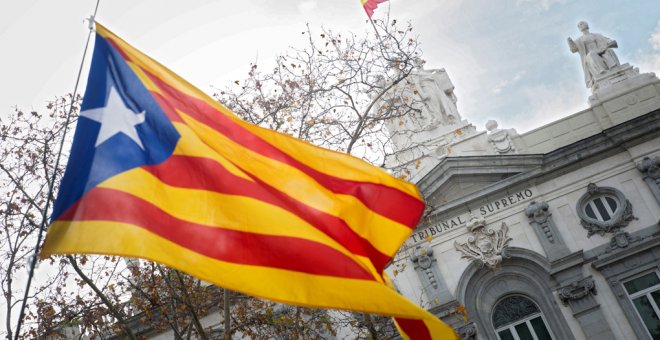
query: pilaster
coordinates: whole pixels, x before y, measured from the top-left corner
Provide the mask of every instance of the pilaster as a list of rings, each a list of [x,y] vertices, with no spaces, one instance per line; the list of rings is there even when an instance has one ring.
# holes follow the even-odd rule
[[[646,182],[656,199],[660,205],[660,156],[653,157],[655,158],[644,157],[637,167],[640,172],[642,172],[644,181]]]
[[[587,339],[614,340],[615,338],[595,297],[597,290],[592,276],[584,277],[582,270],[584,259],[582,251],[571,253],[557,229],[549,209],[549,205],[545,202],[531,202],[524,212],[529,217],[529,222],[551,262],[550,269],[551,276],[558,282],[557,295],[562,303],[570,308],[573,315],[578,321]]]
[[[549,205],[545,202],[541,201],[541,202],[532,201],[524,211],[529,220],[529,222],[537,236],[548,258],[551,262],[569,255],[570,251],[566,245],[553,220],[551,217],[552,215],[549,211]]]
[[[560,267],[552,274],[560,283],[557,293],[559,299],[564,305],[569,307],[574,317],[579,323],[587,339],[610,340],[616,339],[601,309],[600,305],[595,298],[597,292],[595,282],[591,276],[583,277],[582,271],[583,257],[581,251],[578,257],[572,254],[566,258],[571,258],[571,261],[565,262],[563,268]]]

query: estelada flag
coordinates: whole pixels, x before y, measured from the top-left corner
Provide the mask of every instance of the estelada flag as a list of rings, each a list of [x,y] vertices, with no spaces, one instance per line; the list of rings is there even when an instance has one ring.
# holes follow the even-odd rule
[[[249,124],[169,70],[131,46],[98,23],[93,59],[69,160],[54,207],[46,240],[40,255],[75,253],[105,254],[147,259],[167,265],[226,288],[259,297],[296,305],[349,310],[394,316],[405,337],[417,339],[455,337],[452,329],[387,286],[382,271],[415,226],[425,206],[415,186],[392,177],[380,169],[354,157],[320,148],[286,135]]]
[[[360,1],[363,6],[363,7],[369,18],[371,18],[375,10],[378,6],[378,4],[379,4],[384,2],[388,0],[360,0]]]

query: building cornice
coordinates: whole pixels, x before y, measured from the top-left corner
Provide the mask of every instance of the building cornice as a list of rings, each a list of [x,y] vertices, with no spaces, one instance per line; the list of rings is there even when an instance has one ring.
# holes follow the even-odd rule
[[[626,150],[631,147],[653,139],[660,137],[660,110],[656,110],[613,127],[587,138],[542,155],[536,154],[498,155],[449,157],[444,159],[417,183],[424,197],[429,197],[446,183],[450,182],[453,176],[462,175],[491,173],[516,174],[491,184],[476,192],[454,199],[440,206],[435,206],[431,215],[456,213],[460,210],[465,210],[467,206],[482,204],[490,197],[505,195],[506,193],[555,178]]]

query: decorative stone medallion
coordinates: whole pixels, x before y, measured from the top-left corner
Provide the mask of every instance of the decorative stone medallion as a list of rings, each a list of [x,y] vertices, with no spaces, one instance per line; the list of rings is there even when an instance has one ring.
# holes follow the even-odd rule
[[[610,241],[609,247],[606,249],[605,253],[609,253],[617,250],[618,249],[626,248],[633,243],[639,242],[644,238],[637,236],[633,236],[626,232],[621,231],[617,231],[612,237]]]
[[[632,210],[632,205],[619,190],[609,187],[598,187],[596,184],[590,183],[585,194],[578,200],[576,209],[582,225],[588,232],[587,237],[597,234],[603,236],[607,233],[615,233],[622,228],[627,226],[634,218]]]

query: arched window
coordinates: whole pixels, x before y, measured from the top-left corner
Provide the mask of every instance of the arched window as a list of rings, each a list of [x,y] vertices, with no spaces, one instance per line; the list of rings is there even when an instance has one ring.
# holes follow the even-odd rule
[[[533,301],[523,296],[517,295],[513,295],[504,298],[497,303],[493,311],[492,322],[498,336],[499,340],[553,340],[539,308]]]

